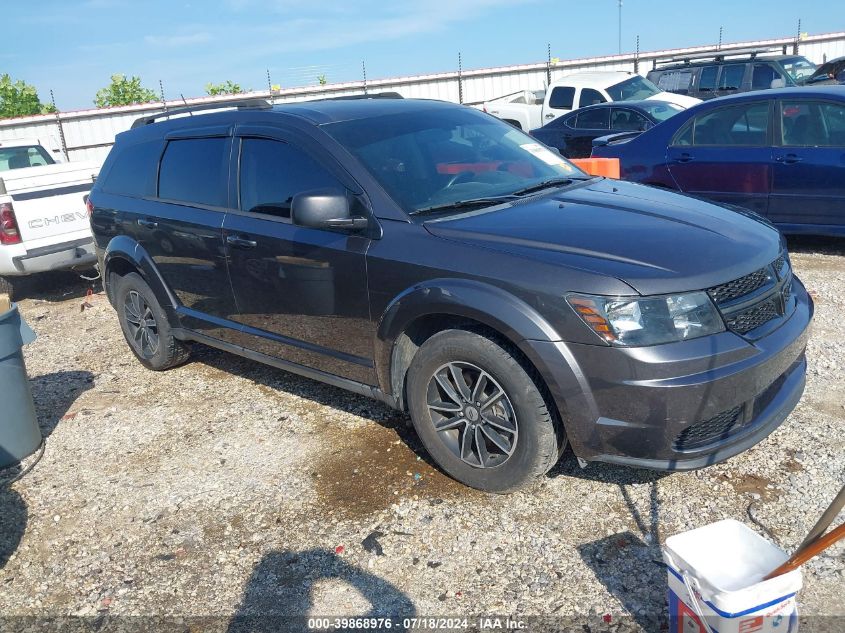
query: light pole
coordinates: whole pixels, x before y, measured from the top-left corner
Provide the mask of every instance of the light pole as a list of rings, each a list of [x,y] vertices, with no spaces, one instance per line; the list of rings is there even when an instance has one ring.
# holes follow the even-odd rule
[[[622,14],[623,0],[618,0],[618,52],[621,56],[622,52]]]

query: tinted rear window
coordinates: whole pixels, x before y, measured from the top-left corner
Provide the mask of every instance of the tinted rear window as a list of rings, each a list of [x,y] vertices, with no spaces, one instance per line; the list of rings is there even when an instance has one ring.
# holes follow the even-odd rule
[[[141,143],[115,148],[118,153],[112,166],[101,183],[103,191],[120,195],[135,197],[155,197],[156,176],[162,145],[161,141],[156,141]]]
[[[159,181],[159,198],[202,205],[222,207],[227,206],[228,139],[222,137],[176,140],[168,143],[161,162]]]

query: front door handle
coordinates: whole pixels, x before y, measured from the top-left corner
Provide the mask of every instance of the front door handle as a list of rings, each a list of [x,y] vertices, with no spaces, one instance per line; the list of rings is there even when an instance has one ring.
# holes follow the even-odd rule
[[[688,152],[684,152],[680,154],[676,160],[680,163],[688,163],[693,161],[694,157],[690,154]]]
[[[226,239],[227,244],[231,246],[236,248],[247,249],[255,248],[257,246],[257,242],[253,240],[241,236],[235,235],[228,235]]]
[[[786,155],[777,157],[776,160],[777,162],[785,164],[793,164],[801,162],[804,159],[795,154],[788,154]]]
[[[143,227],[153,229],[158,227],[158,223],[152,220],[146,219],[138,219],[137,224]]]
[[[556,116],[552,113],[549,113],[545,115],[546,120],[547,119],[551,119],[555,117]]]

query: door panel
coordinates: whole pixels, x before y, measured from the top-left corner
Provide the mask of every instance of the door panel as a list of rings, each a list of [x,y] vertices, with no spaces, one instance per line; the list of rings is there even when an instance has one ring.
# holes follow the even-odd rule
[[[766,216],[771,182],[771,162],[772,152],[769,139],[769,102],[763,101],[739,106],[730,106],[709,110],[695,118],[691,131],[681,136],[685,144],[671,145],[666,152],[669,171],[680,190],[716,201],[742,206]]]
[[[238,310],[236,320],[244,326],[240,344],[250,349],[368,384],[374,384],[373,357],[374,326],[370,321],[365,256],[370,241],[367,237],[300,227],[290,223],[290,201],[295,194],[328,186],[341,186],[337,179],[306,153],[295,146],[277,139],[242,138],[240,163],[240,212],[226,214],[223,229],[232,286]]]
[[[781,102],[779,108],[779,136],[773,159],[773,184],[769,218],[774,222],[786,225],[845,225],[845,104],[796,100]]]

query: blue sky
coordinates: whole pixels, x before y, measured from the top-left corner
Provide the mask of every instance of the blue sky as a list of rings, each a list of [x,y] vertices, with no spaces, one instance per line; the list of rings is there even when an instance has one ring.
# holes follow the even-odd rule
[[[144,84],[158,92],[158,80],[163,80],[166,98],[202,95],[205,83],[231,79],[246,88],[260,89],[267,85],[266,71],[269,67],[273,83],[288,87],[316,82],[317,75],[325,74],[330,82],[360,78],[362,58],[370,78],[453,70],[461,50],[465,69],[540,61],[545,59],[547,42],[551,43],[553,56],[563,59],[617,53],[617,0],[415,0],[411,1],[357,0],[342,2],[319,0],[49,0],[18,2],[5,1],[3,9],[4,46],[0,55],[0,70],[35,85],[43,102],[53,88],[60,109],[90,108],[96,90],[108,84],[111,73],[141,76]],[[817,33],[845,30],[845,16],[828,0],[771,0],[751,2],[732,0],[623,0],[623,50],[632,51],[639,33],[642,51],[716,42],[722,25],[726,42],[793,35],[800,17],[803,31]]]

